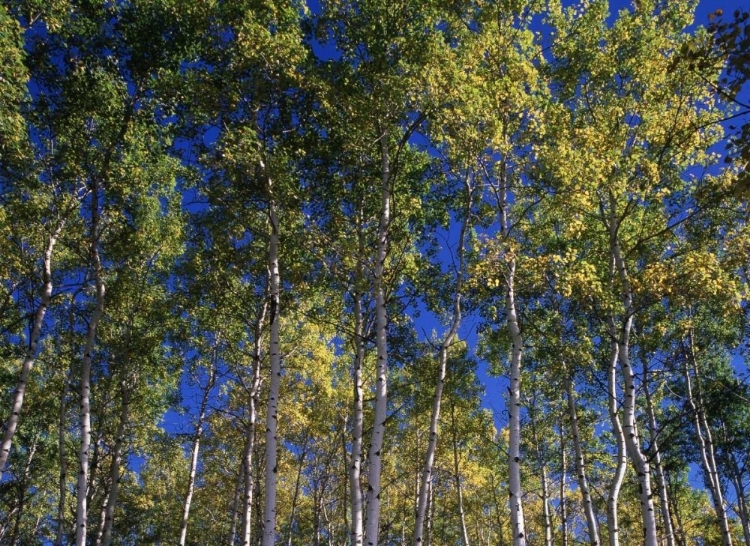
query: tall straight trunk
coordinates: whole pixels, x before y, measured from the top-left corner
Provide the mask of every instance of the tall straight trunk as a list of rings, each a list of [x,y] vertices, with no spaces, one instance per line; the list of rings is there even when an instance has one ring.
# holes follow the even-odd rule
[[[454,470],[454,479],[457,495],[459,514],[460,521],[464,546],[470,546],[467,526],[466,523],[462,489],[460,476],[459,461],[458,442],[455,418],[455,404],[451,403],[451,409],[452,439]],[[430,495],[432,495],[432,485],[430,481]]]
[[[244,483],[241,525],[241,546],[250,546],[252,519],[251,515],[253,504],[253,492],[255,485],[253,469],[253,459],[257,429],[256,425],[261,379],[261,356],[262,330],[269,304],[266,300],[261,307],[254,329],[253,377],[248,395],[248,421],[245,444],[243,452]],[[269,278],[269,288],[271,279]]]
[[[520,445],[521,441],[521,378],[523,347],[523,337],[518,323],[515,292],[515,283],[516,261],[513,255],[507,254],[501,257],[507,262],[507,270],[504,275],[505,287],[505,317],[512,344],[511,356],[509,369],[510,383],[508,388],[509,434],[508,466],[509,470],[509,503],[512,539],[512,546],[523,546],[527,545],[522,497]],[[503,238],[509,241],[511,233],[509,218],[509,185],[507,177],[507,166],[501,163],[500,187],[492,188],[497,194],[500,231]]]
[[[281,369],[281,359],[279,342],[280,338],[280,280],[278,250],[279,236],[279,223],[277,214],[276,203],[272,195],[272,182],[268,179],[270,234],[268,264],[270,279],[270,370],[271,375],[267,410],[265,455],[266,459],[264,513],[262,546],[273,546],[275,542],[276,530],[276,518],[277,510],[276,506],[277,466],[277,443],[278,401],[280,389]]]
[[[660,503],[660,510],[664,527],[664,537],[666,546],[675,546],[675,536],[670,514],[668,493],[661,456],[658,439],[658,430],[654,406],[650,390],[646,376],[648,368],[644,368],[644,387],[646,402],[646,406],[651,442],[650,446],[651,456],[655,467]]]
[[[575,395],[574,391],[572,378],[567,377],[566,381],[567,401],[573,439],[575,454],[575,465],[578,481],[578,487],[581,493],[584,512],[587,523],[589,536],[589,541],[592,546],[600,546],[600,538],[598,526],[598,520],[594,508],[587,477],[586,466],[581,442]]]
[[[568,546],[567,518],[566,481],[567,467],[565,441],[564,429],[561,423],[560,428],[560,442],[561,462],[560,485],[559,504],[560,508],[561,530],[561,546]]]
[[[535,446],[535,450],[541,473],[542,506],[544,525],[544,546],[552,546],[552,525],[550,509],[548,475],[547,466],[544,454],[540,444],[540,440],[537,429],[537,424],[535,412],[530,407],[529,412],[529,417],[531,429],[532,440]],[[534,405],[532,400],[532,406]]]
[[[614,323],[614,318],[609,318],[610,352],[607,373],[608,407],[609,415],[617,450],[615,472],[609,487],[607,502],[607,517],[609,546],[619,546],[619,518],[618,511],[619,497],[627,467],[625,439],[618,408],[617,385],[617,365],[619,358],[619,348],[616,338],[616,329]]]
[[[388,321],[386,307],[385,264],[388,253],[391,197],[390,189],[391,169],[388,147],[388,131],[382,131],[380,137],[381,159],[381,211],[378,229],[377,252],[374,275],[375,306],[376,318],[376,349],[377,355],[374,421],[368,455],[368,479],[365,539],[367,546],[378,546],[379,522],[381,498],[381,482],[382,452],[386,421],[387,405],[388,357],[387,330]]]
[[[621,286],[624,315],[617,333],[619,363],[624,381],[623,427],[626,449],[637,475],[644,534],[644,546],[657,546],[656,520],[654,509],[650,479],[651,469],[647,457],[642,453],[635,415],[636,392],[634,374],[629,355],[630,339],[635,312],[632,288],[627,267],[623,257],[618,237],[619,221],[616,213],[614,196],[610,196],[610,218],[609,222],[610,252]]]
[[[358,253],[354,295],[354,315],[355,325],[353,338],[355,351],[354,367],[353,371],[354,393],[353,422],[351,455],[349,469],[349,499],[352,518],[350,534],[350,546],[361,546],[363,539],[363,513],[361,479],[362,449],[363,443],[364,413],[363,369],[365,355],[364,344],[364,325],[362,303],[359,286],[364,280],[364,258],[365,246],[361,215],[360,211],[360,221],[358,225]]]
[[[705,414],[705,409],[701,395],[699,375],[692,330],[689,330],[688,335],[687,357],[683,368],[683,372],[686,383],[687,393],[687,401],[694,418],[694,424],[701,457],[701,461],[705,476],[705,480],[711,493],[715,513],[718,520],[722,535],[722,546],[732,546],[732,539],[724,504],[722,489],[714,452],[711,432]],[[689,364],[695,377],[697,394],[693,392],[691,374],[687,364]]]
[[[237,476],[237,480],[235,484],[234,493],[232,504],[230,530],[228,540],[228,546],[234,546],[236,543],[239,508],[240,493],[243,488],[244,480],[244,457]]]
[[[430,546],[431,542],[432,534],[432,525],[434,517],[434,501],[433,494],[434,488],[432,482],[430,482],[429,485],[428,503],[426,524],[425,541],[424,540],[425,546]],[[461,515],[463,519],[463,514],[461,514]],[[465,530],[465,524],[464,527]]]
[[[91,442],[91,418],[90,411],[91,371],[92,355],[95,343],[98,324],[104,312],[105,287],[99,250],[100,222],[99,199],[99,185],[95,182],[92,189],[91,208],[90,254],[96,292],[95,301],[95,307],[87,328],[86,340],[82,360],[80,394],[81,399],[80,408],[81,438],[79,454],[79,469],[77,485],[76,536],[76,546],[85,546],[87,534],[87,489],[89,473],[89,453]]]
[[[96,546],[109,546],[112,539],[112,532],[114,520],[114,513],[117,501],[120,477],[120,469],[122,461],[123,452],[123,448],[125,441],[125,429],[129,420],[130,398],[130,387],[125,379],[121,382],[122,404],[120,419],[118,425],[110,470],[110,482],[111,484],[105,511],[104,524],[101,535],[97,537]]]
[[[464,216],[459,236],[457,253],[458,261],[456,273],[452,315],[452,323],[439,348],[439,366],[437,383],[434,391],[427,449],[421,475],[421,481],[419,487],[413,542],[414,546],[420,545],[423,541],[423,532],[427,506],[429,484],[432,479],[432,470],[437,446],[439,418],[441,409],[442,398],[447,371],[448,351],[454,340],[462,319],[462,312],[461,307],[463,279],[465,265],[464,254],[466,232],[469,225],[472,199],[470,182],[467,175],[465,183],[466,198],[464,210]]]
[[[508,265],[506,302],[505,306],[508,326],[511,335],[512,349],[510,365],[509,411],[509,504],[511,515],[511,524],[513,536],[513,546],[527,546],[522,498],[520,442],[521,438],[520,424],[521,412],[521,367],[523,340],[517,318],[514,289],[515,259],[511,259]]]
[[[619,356],[622,372],[624,376],[625,402],[623,409],[623,426],[627,451],[635,469],[639,486],[639,492],[644,530],[644,546],[657,546],[658,542],[656,531],[656,523],[650,479],[651,471],[649,461],[641,450],[640,439],[635,418],[635,391],[634,376],[629,358],[629,344],[626,340],[629,335],[625,334],[621,339],[619,350]]]
[[[0,481],[2,481],[14,436],[18,426],[19,419],[23,404],[30,373],[36,357],[44,319],[51,300],[53,290],[52,271],[52,255],[58,239],[65,225],[65,221],[60,221],[47,242],[43,257],[42,284],[41,301],[35,312],[29,339],[29,344],[26,350],[20,373],[13,396],[10,414],[5,422],[2,443],[0,447]]]
[[[204,424],[210,392],[213,388],[216,377],[216,368],[213,360],[212,360],[209,371],[208,381],[203,391],[200,408],[192,445],[190,466],[188,479],[187,490],[184,503],[179,536],[179,546],[185,546],[189,516],[194,489],[201,440],[203,435]]]

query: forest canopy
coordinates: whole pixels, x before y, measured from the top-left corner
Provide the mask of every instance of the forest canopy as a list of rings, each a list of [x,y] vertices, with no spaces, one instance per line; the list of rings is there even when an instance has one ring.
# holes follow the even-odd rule
[[[750,11],[725,5],[696,21],[697,0],[573,0],[142,0],[3,0],[0,4],[0,399],[0,543],[12,545],[386,545],[629,546],[750,545],[750,377],[747,371],[749,317]]]

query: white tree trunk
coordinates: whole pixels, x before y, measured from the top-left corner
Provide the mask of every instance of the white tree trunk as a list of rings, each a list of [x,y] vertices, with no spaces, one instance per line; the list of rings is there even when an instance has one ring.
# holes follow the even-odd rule
[[[353,423],[351,456],[349,470],[349,499],[352,518],[350,533],[350,546],[361,546],[363,541],[363,500],[361,484],[361,474],[364,421],[363,369],[365,356],[364,343],[364,324],[361,294],[359,285],[364,282],[364,271],[365,245],[361,211],[358,226],[358,253],[355,277],[354,302],[354,314],[355,324],[353,337],[355,353],[353,376],[354,391]]]
[[[531,429],[532,440],[534,445],[538,463],[540,467],[541,475],[542,507],[544,526],[544,546],[552,546],[552,526],[549,497],[549,490],[547,466],[544,452],[541,447],[537,427],[536,412],[530,408],[528,412]],[[530,406],[534,405],[533,399]]]
[[[650,479],[650,463],[642,452],[635,416],[636,392],[634,374],[629,357],[630,339],[635,311],[633,303],[633,293],[626,264],[622,254],[618,236],[618,220],[616,215],[614,198],[611,196],[609,229],[611,258],[621,283],[624,312],[622,323],[617,332],[610,332],[617,335],[620,367],[624,380],[623,430],[625,437],[626,449],[637,475],[644,533],[644,546],[657,546],[658,542],[656,528],[656,521]]]
[[[246,433],[246,439],[243,454],[244,481],[241,526],[241,546],[250,546],[251,540],[253,496],[255,482],[252,470],[257,429],[256,424],[261,381],[261,358],[262,332],[266,314],[270,303],[265,300],[261,307],[254,329],[253,377],[248,396],[248,423]],[[270,289],[270,277],[267,285]]]
[[[578,481],[578,485],[582,499],[584,512],[587,523],[589,535],[589,541],[592,546],[600,546],[600,538],[597,517],[595,513],[587,477],[585,461],[581,442],[574,389],[572,380],[569,376],[566,380],[567,400],[576,459],[575,464]]]
[[[455,406],[451,404],[452,441],[453,447],[454,471],[454,480],[457,493],[459,514],[464,544],[464,546],[470,546],[468,531],[466,523],[462,489],[460,475],[459,463],[458,440],[456,431],[455,412]],[[433,489],[431,481],[430,484],[430,495],[428,505],[432,505],[432,497]],[[429,524],[429,515],[428,522]]]
[[[381,485],[382,451],[387,413],[387,392],[388,370],[387,317],[385,287],[385,264],[388,252],[388,235],[391,218],[390,211],[391,200],[390,185],[390,159],[388,149],[388,132],[383,132],[380,136],[382,177],[381,182],[381,213],[378,230],[377,253],[374,276],[376,316],[376,348],[377,354],[374,423],[368,454],[368,475],[367,506],[365,533],[366,546],[378,546]]]
[[[692,331],[688,335],[688,344],[687,357],[683,370],[687,391],[687,401],[693,414],[696,433],[700,450],[701,460],[707,483],[712,497],[714,508],[722,534],[722,546],[732,546],[732,539],[724,504],[722,488],[714,453],[711,431],[706,418],[702,398],[700,394],[700,387],[697,362]],[[698,396],[693,393],[691,377],[688,362],[695,376],[697,384]]]
[[[664,527],[664,535],[666,546],[675,546],[675,538],[669,506],[669,500],[662,462],[658,439],[658,431],[655,411],[649,387],[646,379],[644,379],[644,387],[651,440],[651,450],[656,472],[657,481],[660,503],[660,509]]]
[[[626,451],[624,434],[618,410],[617,383],[616,379],[617,373],[617,364],[619,360],[619,348],[616,338],[616,331],[613,318],[609,318],[610,352],[607,377],[608,406],[610,421],[617,448],[615,473],[609,487],[607,503],[607,514],[609,546],[619,546],[619,517],[618,512],[619,496],[627,467]]]
[[[112,539],[112,532],[114,520],[114,512],[116,507],[120,477],[120,470],[122,459],[123,446],[125,441],[125,428],[129,420],[130,387],[124,379],[121,383],[122,405],[120,419],[118,425],[110,470],[110,481],[111,485],[107,501],[103,527],[101,535],[97,537],[96,546],[109,546]]]
[[[90,237],[92,268],[95,282],[96,298],[95,308],[88,325],[82,362],[80,394],[81,398],[80,412],[81,432],[81,441],[79,453],[79,470],[77,484],[76,539],[76,546],[85,546],[87,534],[87,491],[89,472],[89,452],[91,443],[90,396],[91,385],[90,381],[91,373],[92,354],[94,349],[98,324],[104,312],[105,285],[103,281],[103,274],[98,242],[100,234],[99,225],[100,214],[99,205],[98,185],[94,184],[92,191],[92,224]]]
[[[204,424],[210,392],[214,385],[216,377],[216,371],[214,362],[212,361],[210,367],[208,381],[204,389],[192,445],[187,491],[184,503],[179,536],[179,546],[185,546],[189,516],[194,489],[201,440],[203,435]]]
[[[471,189],[467,177],[465,186],[466,196],[463,219],[459,237],[457,253],[458,263],[456,270],[455,287],[453,302],[452,321],[450,328],[444,337],[439,350],[439,366],[437,383],[435,389],[432,408],[427,450],[419,487],[413,545],[418,546],[422,544],[425,519],[427,514],[428,495],[429,485],[432,480],[432,472],[437,445],[438,435],[438,427],[443,393],[447,370],[448,351],[455,338],[462,319],[461,303],[464,269],[464,254],[466,232],[469,226],[471,206]]]
[[[29,344],[23,360],[19,377],[13,396],[11,412],[4,425],[5,430],[0,448],[0,481],[2,481],[14,436],[17,428],[31,369],[35,361],[44,318],[50,303],[53,289],[52,274],[52,255],[58,239],[65,225],[65,221],[60,221],[47,242],[43,257],[42,286],[41,301],[35,312],[29,339]]]
[[[520,445],[521,438],[520,429],[521,407],[521,367],[523,344],[523,338],[518,323],[515,301],[514,285],[515,269],[516,263],[513,257],[508,264],[508,271],[506,275],[506,317],[512,341],[512,348],[510,366],[509,407],[509,504],[511,515],[511,524],[513,536],[513,546],[523,546],[527,545],[522,498]]]
[[[354,311],[355,319],[354,341],[355,345],[354,378],[354,396],[352,446],[349,473],[350,504],[352,517],[350,536],[350,546],[361,546],[363,539],[363,508],[362,503],[361,472],[364,418],[364,399],[362,374],[365,354],[363,340],[363,328],[362,304],[359,293],[355,293]]]
[[[271,180],[268,181],[270,234],[269,252],[270,296],[270,370],[271,375],[267,410],[265,455],[266,459],[265,486],[265,495],[262,546],[274,546],[276,531],[276,515],[277,453],[278,398],[280,390],[281,368],[280,341],[280,279],[278,254],[279,224],[277,215],[276,204],[271,193]]]

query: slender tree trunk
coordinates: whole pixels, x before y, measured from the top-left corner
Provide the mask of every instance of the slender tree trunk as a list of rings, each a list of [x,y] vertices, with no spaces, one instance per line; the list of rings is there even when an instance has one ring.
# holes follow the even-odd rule
[[[179,546],[185,546],[189,516],[194,489],[201,440],[203,435],[204,424],[210,392],[214,385],[216,377],[216,369],[213,360],[210,366],[208,382],[204,388],[198,418],[194,435],[191,453],[191,460],[189,472],[187,491],[184,503],[179,538]]]
[[[625,400],[623,411],[624,416],[623,427],[625,434],[626,447],[636,472],[639,485],[639,493],[644,527],[645,541],[645,546],[657,546],[658,542],[656,534],[656,524],[650,480],[651,469],[648,460],[642,452],[635,417],[635,391],[634,376],[630,362],[629,355],[628,332],[621,339],[619,350],[619,356],[622,372],[624,376]]]
[[[461,525],[464,546],[470,546],[468,531],[466,523],[462,489],[460,476],[459,461],[458,442],[455,417],[455,405],[451,402],[452,445],[453,449],[454,469],[454,478],[457,495],[459,512],[459,517]],[[430,481],[430,495],[432,495],[432,486]]]
[[[659,494],[661,515],[664,523],[664,535],[666,546],[675,546],[675,540],[669,505],[668,493],[665,479],[658,439],[658,432],[655,411],[647,378],[647,368],[644,372],[644,387],[651,440],[650,449],[655,467]]]
[[[76,546],[85,546],[87,534],[87,520],[88,516],[87,497],[87,489],[89,473],[89,453],[91,441],[91,418],[90,411],[91,371],[92,355],[94,348],[98,324],[104,312],[105,287],[99,249],[99,238],[100,234],[99,223],[100,219],[99,202],[99,185],[94,182],[92,190],[91,212],[92,222],[90,237],[90,251],[96,291],[96,299],[95,308],[88,325],[82,362],[80,394],[81,398],[80,412],[81,432],[81,441],[79,455],[79,471],[77,485]]]
[[[566,481],[567,467],[564,429],[561,423],[560,428],[560,441],[561,463],[560,486],[559,504],[560,508],[561,528],[561,546],[568,546],[567,518]]]
[[[42,286],[41,301],[35,312],[29,339],[29,344],[25,354],[16,388],[14,392],[10,415],[5,422],[2,444],[0,444],[0,481],[2,481],[14,436],[17,428],[31,369],[35,361],[44,318],[50,303],[53,289],[52,274],[52,255],[58,239],[65,225],[65,221],[60,221],[47,242],[43,257]]]
[[[522,498],[520,442],[521,438],[520,429],[521,407],[521,364],[523,344],[523,339],[518,323],[516,311],[514,287],[515,265],[515,259],[511,259],[508,265],[507,279],[506,310],[507,321],[511,336],[512,348],[510,365],[509,408],[509,504],[511,515],[511,524],[513,535],[513,546],[527,546]]]
[[[576,459],[575,464],[578,481],[578,486],[581,493],[585,517],[587,522],[589,537],[589,541],[592,546],[598,546],[601,544],[598,526],[598,520],[594,508],[587,477],[586,467],[580,435],[579,424],[577,414],[576,402],[572,378],[568,377],[566,381],[567,400]]]
[[[531,427],[532,440],[534,444],[538,463],[541,471],[542,507],[544,526],[544,546],[552,546],[552,525],[549,501],[548,476],[547,467],[544,453],[541,447],[537,429],[537,422],[535,412],[530,408],[528,413]],[[532,401],[531,406],[535,403]]]
[[[388,357],[387,330],[388,321],[386,307],[385,264],[388,253],[391,197],[390,188],[391,168],[388,147],[388,132],[383,130],[380,136],[381,158],[381,213],[378,230],[377,253],[374,276],[376,323],[376,343],[377,357],[375,399],[374,422],[368,454],[368,479],[365,542],[367,546],[377,546],[379,541],[379,524],[381,497],[381,481],[382,453],[385,430],[387,407]]]
[[[440,346],[439,353],[439,367],[437,383],[435,389],[432,408],[427,450],[419,487],[415,526],[413,538],[413,546],[419,546],[423,541],[423,530],[427,507],[428,488],[432,478],[432,472],[437,445],[439,419],[441,408],[442,398],[447,371],[448,351],[455,338],[462,319],[461,303],[464,268],[464,253],[466,232],[469,226],[471,206],[471,189],[467,176],[465,185],[466,199],[464,210],[464,216],[459,236],[457,255],[458,259],[458,266],[456,270],[455,287],[453,302],[452,323]]]
[[[264,301],[254,328],[253,376],[248,398],[248,421],[245,444],[243,453],[244,483],[244,490],[241,526],[241,546],[249,546],[251,537],[252,521],[251,515],[253,503],[253,491],[255,484],[253,473],[253,458],[255,446],[255,438],[257,430],[256,424],[261,380],[261,353],[262,329],[269,303]]]
[[[425,537],[425,546],[430,546],[431,542],[432,534],[432,526],[434,515],[434,500],[433,493],[434,489],[432,481],[429,484],[428,502],[427,515]]]
[[[608,395],[608,407],[611,426],[617,449],[615,473],[609,487],[607,503],[607,515],[609,542],[609,546],[619,546],[619,519],[618,510],[619,496],[627,467],[626,451],[624,434],[618,410],[617,387],[616,375],[619,356],[619,347],[616,340],[616,331],[613,320],[610,316],[609,322],[610,338],[610,357],[608,365],[607,381]]]
[[[363,539],[363,513],[361,479],[362,449],[363,444],[364,414],[363,371],[365,354],[364,345],[364,327],[362,303],[359,284],[364,282],[364,266],[363,262],[365,250],[364,236],[361,215],[358,227],[358,249],[357,268],[355,282],[356,287],[353,294],[355,327],[353,336],[355,353],[353,376],[354,386],[354,395],[352,445],[349,473],[350,506],[352,517],[350,536],[350,546],[361,546]]]
[[[122,404],[121,413],[116,434],[116,438],[113,453],[113,457],[110,470],[110,481],[111,485],[106,506],[106,510],[104,520],[104,526],[101,534],[97,539],[96,546],[109,546],[112,539],[112,533],[114,518],[114,512],[116,507],[120,477],[120,469],[122,461],[123,449],[125,441],[125,431],[129,420],[130,398],[130,392],[131,386],[127,384],[126,380],[121,381]]]
[[[694,424],[701,457],[701,461],[707,484],[711,493],[715,512],[718,520],[722,535],[722,545],[727,546],[732,546],[732,539],[724,504],[723,495],[718,471],[715,459],[711,432],[705,414],[703,402],[700,391],[700,383],[692,331],[689,331],[687,357],[683,369],[687,392],[687,400],[694,417]],[[693,392],[691,376],[688,366],[689,363],[695,376],[697,388],[697,397]]]
[[[228,546],[234,546],[236,542],[237,532],[237,524],[238,520],[240,491],[242,490],[244,482],[244,449],[243,451],[243,460],[240,467],[235,485],[232,507],[232,512],[230,530],[228,542]]]
[[[619,361],[624,381],[623,427],[626,449],[637,475],[644,533],[644,546],[657,546],[656,521],[650,479],[651,470],[649,461],[642,453],[635,415],[636,392],[634,374],[629,355],[630,339],[635,312],[633,301],[633,293],[626,264],[622,254],[618,236],[619,221],[616,214],[614,197],[610,196],[610,215],[609,226],[611,256],[621,284],[622,295],[625,313],[618,334]]]
[[[278,250],[279,234],[279,223],[277,215],[276,204],[272,195],[272,182],[268,179],[270,236],[269,253],[270,295],[270,369],[271,375],[267,410],[265,455],[266,459],[264,517],[262,546],[273,546],[275,542],[276,530],[276,517],[277,454],[278,397],[279,399],[281,372],[281,359],[279,342],[280,338],[280,280]]]

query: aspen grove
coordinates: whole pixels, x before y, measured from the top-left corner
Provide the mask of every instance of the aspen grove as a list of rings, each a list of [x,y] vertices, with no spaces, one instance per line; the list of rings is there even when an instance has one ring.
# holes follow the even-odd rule
[[[750,546],[750,177],[750,11],[689,0],[413,0],[1,0],[0,22],[0,545],[64,545],[563,546]]]

